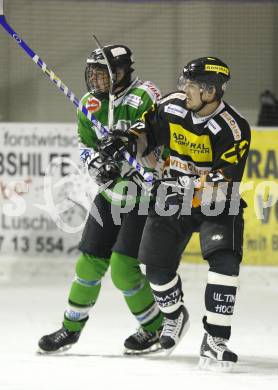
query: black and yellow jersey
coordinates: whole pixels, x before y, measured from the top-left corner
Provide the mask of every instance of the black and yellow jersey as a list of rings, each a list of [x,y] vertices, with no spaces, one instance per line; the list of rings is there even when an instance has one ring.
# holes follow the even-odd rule
[[[170,176],[175,177],[183,175],[198,177],[207,174],[212,171],[221,171],[225,178],[232,182],[241,182],[250,144],[250,128],[248,122],[232,107],[222,100],[214,113],[207,117],[198,117],[192,112],[185,109],[185,94],[178,92],[166,96],[160,100],[159,104],[155,106],[142,117],[145,123],[145,129],[148,140],[148,150],[153,150],[156,146],[165,145],[170,150]]]

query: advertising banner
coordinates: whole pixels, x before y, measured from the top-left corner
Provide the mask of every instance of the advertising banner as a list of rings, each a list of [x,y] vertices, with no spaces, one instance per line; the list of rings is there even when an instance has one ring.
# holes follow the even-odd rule
[[[251,146],[242,184],[241,189],[242,196],[249,206],[244,210],[245,226],[244,251],[243,263],[248,264],[259,264],[278,265],[278,158],[278,129],[274,128],[252,128],[251,132],[252,136]],[[183,256],[184,261],[202,262],[202,260],[199,242],[199,234],[194,234]]]
[[[88,198],[84,197],[86,185],[92,183],[79,167],[79,160],[78,143],[75,124],[2,123],[0,129],[0,256],[63,256],[75,252],[89,207]]]

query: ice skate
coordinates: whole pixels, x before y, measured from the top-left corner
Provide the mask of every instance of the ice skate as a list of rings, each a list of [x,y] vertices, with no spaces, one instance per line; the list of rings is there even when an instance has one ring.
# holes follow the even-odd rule
[[[137,332],[128,337],[125,341],[124,344],[125,347],[124,354],[128,355],[132,355],[147,354],[156,352],[162,350],[159,340],[160,331],[151,332],[147,331],[140,327]]]
[[[185,306],[181,306],[177,311],[176,317],[170,318],[165,316],[164,320],[163,327],[160,337],[160,343],[162,347],[165,351],[168,356],[172,352],[188,330],[189,328],[189,315],[187,310]]]
[[[199,368],[204,370],[227,371],[232,371],[233,368],[239,357],[233,352],[229,350],[226,344],[227,340],[223,338],[215,337],[212,336],[207,333],[205,333],[201,346],[199,364]]]
[[[71,348],[71,346],[77,342],[80,336],[81,331],[71,331],[63,327],[50,335],[46,335],[41,338],[38,343],[39,348],[38,353],[46,354],[57,353],[63,352]]]

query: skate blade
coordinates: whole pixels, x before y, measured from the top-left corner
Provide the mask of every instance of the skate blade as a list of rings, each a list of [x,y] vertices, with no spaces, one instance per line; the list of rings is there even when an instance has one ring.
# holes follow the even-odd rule
[[[190,325],[190,321],[188,320],[185,325],[178,341],[172,348],[167,349],[163,349],[164,355],[164,356],[168,356],[172,354],[172,353],[177,346],[185,335],[189,329]]]
[[[61,354],[69,350],[70,348],[71,350],[72,345],[68,345],[63,347],[62,347],[59,349],[55,351],[46,351],[44,350],[39,347],[36,353],[40,355],[52,355]]]
[[[133,356],[137,356],[151,354],[161,352],[163,351],[161,345],[158,343],[154,344],[149,348],[144,350],[137,350],[127,349],[127,347],[124,351],[124,355]]]
[[[213,371],[222,372],[229,372],[233,371],[235,364],[234,362],[224,361],[220,361],[212,359],[208,357],[205,357],[201,356],[199,360],[198,367],[201,370]]]

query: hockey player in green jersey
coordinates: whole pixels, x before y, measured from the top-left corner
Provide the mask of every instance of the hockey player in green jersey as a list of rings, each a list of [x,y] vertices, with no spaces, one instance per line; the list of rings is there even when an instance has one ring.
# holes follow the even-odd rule
[[[111,201],[115,207],[121,207],[127,200],[121,193],[116,193],[115,187],[120,181],[135,180],[137,173],[126,161],[119,166],[108,165],[98,151],[98,140],[95,128],[92,123],[78,110],[78,130],[80,145],[80,156],[84,163],[88,166],[89,172],[98,184],[103,184],[112,180],[112,184],[105,191],[98,193],[94,201],[94,205],[97,209],[102,221],[102,227],[91,212],[88,217],[79,246],[81,254],[77,261],[75,278],[71,286],[68,301],[68,307],[65,311],[62,328],[51,334],[42,337],[39,341],[40,352],[47,353],[59,352],[67,349],[77,342],[84,326],[89,317],[89,311],[98,299],[102,279],[110,264],[112,281],[116,287],[122,291],[126,302],[131,312],[139,322],[139,329],[124,341],[126,353],[146,353],[159,349],[159,330],[162,325],[162,315],[154,299],[150,286],[140,269],[137,258],[142,232],[145,224],[146,216],[138,214],[138,207],[134,208],[131,212],[121,215],[121,225],[115,225],[111,211]],[[110,81],[106,58],[109,63],[114,76],[113,91],[114,104],[113,115],[113,129],[126,130],[146,112],[160,96],[160,92],[151,81],[144,82],[136,78],[132,78],[133,64],[132,54],[129,48],[123,45],[110,45],[104,47],[105,60],[101,49],[94,50],[87,60],[85,75],[88,92],[82,99],[82,104],[100,121],[103,126],[108,127],[109,114],[109,95]]]

